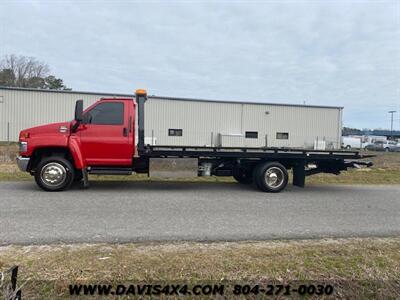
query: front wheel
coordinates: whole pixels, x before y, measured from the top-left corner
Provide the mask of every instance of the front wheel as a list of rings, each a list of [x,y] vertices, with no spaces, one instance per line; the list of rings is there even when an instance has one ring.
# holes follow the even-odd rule
[[[288,182],[288,174],[286,169],[283,165],[278,162],[267,162],[261,163],[255,168],[253,175],[254,181],[259,189],[265,192],[271,192],[275,193],[279,192],[285,188]]]
[[[66,189],[70,187],[74,179],[75,175],[74,169],[72,165],[69,161],[61,157],[53,156],[42,159],[37,166],[35,170],[35,180],[39,187],[46,191],[61,191]]]

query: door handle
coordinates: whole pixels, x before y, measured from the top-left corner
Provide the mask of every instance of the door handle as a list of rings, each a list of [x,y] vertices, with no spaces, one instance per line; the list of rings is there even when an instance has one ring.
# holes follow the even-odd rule
[[[125,126],[123,129],[123,136],[128,136],[128,130]]]

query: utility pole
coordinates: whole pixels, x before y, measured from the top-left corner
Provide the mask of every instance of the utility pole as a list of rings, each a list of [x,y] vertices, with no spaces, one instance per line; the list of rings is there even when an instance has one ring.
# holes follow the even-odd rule
[[[393,141],[393,114],[397,112],[393,110],[391,111],[387,112],[391,114],[391,138]]]

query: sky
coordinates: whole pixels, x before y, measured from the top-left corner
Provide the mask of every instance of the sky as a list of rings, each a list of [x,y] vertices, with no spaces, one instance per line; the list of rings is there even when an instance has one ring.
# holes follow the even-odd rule
[[[0,57],[9,54],[31,56],[47,63],[55,76],[62,78],[67,86],[78,91],[133,93],[136,88],[146,88],[150,95],[229,100],[343,106],[344,110],[343,122],[345,126],[361,128],[390,128],[389,110],[396,110],[394,129],[400,129],[400,1],[88,1],[17,1],[0,0]]]

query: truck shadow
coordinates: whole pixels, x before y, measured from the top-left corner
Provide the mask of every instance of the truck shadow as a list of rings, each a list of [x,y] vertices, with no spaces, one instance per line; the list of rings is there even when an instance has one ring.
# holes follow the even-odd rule
[[[133,191],[142,190],[153,191],[151,190],[168,191],[182,191],[227,190],[242,190],[253,191],[257,192],[256,188],[251,185],[243,185],[235,183],[211,182],[190,182],[168,181],[91,181],[90,185],[88,190],[104,191],[119,190],[131,190]],[[81,184],[75,184],[70,188],[73,190],[78,190],[82,189]]]
[[[234,182],[190,182],[168,181],[91,181],[88,191],[130,191],[128,190],[137,191],[188,191],[192,192],[205,191],[230,191],[245,192],[264,193],[251,184],[249,185],[245,185]],[[319,185],[311,185],[301,188],[288,184],[285,190],[280,193],[302,192],[306,193],[311,191],[324,193],[329,192],[338,192],[350,189],[356,190],[360,188],[355,186]],[[74,184],[70,190],[79,190],[83,189],[80,184]],[[272,193],[266,193],[270,195]]]
[[[248,193],[250,192],[263,194],[264,192],[260,191],[253,185],[245,185],[233,182],[191,182],[169,181],[98,181],[92,180],[88,189],[84,189],[80,183],[74,183],[70,189],[61,193],[76,192],[114,192],[118,191],[127,192],[131,191],[134,192],[141,191],[145,192],[154,191],[192,192],[193,193],[205,191],[225,192],[233,192],[231,191]],[[358,192],[370,189],[376,189],[376,186],[360,185],[307,185],[303,188],[296,187],[289,183],[285,190],[277,194],[294,193],[327,193],[331,192],[340,193],[348,193],[350,191]],[[19,190],[43,192],[34,182],[26,182],[18,186]],[[273,193],[264,193],[269,195],[273,195]]]

